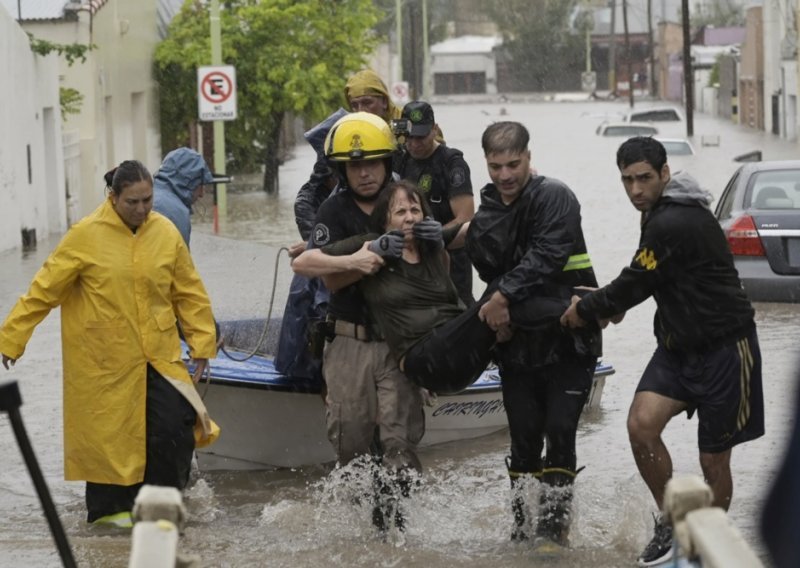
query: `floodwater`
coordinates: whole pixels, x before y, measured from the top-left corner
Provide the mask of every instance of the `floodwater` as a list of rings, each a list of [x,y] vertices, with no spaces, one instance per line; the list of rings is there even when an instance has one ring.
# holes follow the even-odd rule
[[[199,556],[202,566],[360,566],[403,567],[504,565],[511,567],[535,565],[611,567],[630,566],[651,535],[653,502],[638,474],[629,450],[625,425],[627,411],[637,380],[656,344],[651,331],[654,304],[650,301],[630,311],[623,322],[605,332],[605,360],[615,366],[616,374],[607,379],[600,409],[584,415],[579,431],[578,462],[587,468],[578,476],[571,549],[554,558],[537,558],[528,545],[511,543],[508,482],[503,461],[509,443],[505,431],[473,441],[452,443],[423,451],[424,482],[408,505],[408,532],[381,541],[370,525],[368,512],[353,502],[353,494],[322,467],[264,472],[199,472],[185,497],[191,520],[180,542],[181,551]],[[587,242],[600,283],[608,283],[629,260],[638,241],[638,216],[624,196],[613,155],[621,139],[596,137],[594,130],[605,117],[613,120],[628,108],[621,102],[508,103],[436,104],[435,112],[449,144],[464,151],[476,189],[488,181],[479,141],[483,128],[495,120],[521,120],[531,130],[533,162],[539,172],[565,180],[581,200]],[[278,248],[298,239],[292,212],[293,196],[310,171],[314,156],[308,147],[298,147],[294,158],[282,166],[280,195],[233,191],[228,195],[229,219],[221,226],[222,239],[211,235],[211,206],[207,197],[198,209],[192,242],[195,259],[209,289],[219,318],[261,317],[282,312],[290,275],[287,258]],[[61,373],[58,311],[41,323],[18,365],[0,378],[18,380],[23,398],[22,415],[80,566],[126,566],[130,544],[126,533],[89,527],[84,523],[83,484],[62,481]],[[732,460],[735,486],[730,518],[763,559],[764,551],[757,536],[761,502],[778,465],[793,417],[800,307],[794,304],[755,304],[762,350],[767,434],[761,439],[735,448]],[[59,559],[5,414],[0,417],[0,567],[59,566]],[[699,154],[683,163],[673,162],[673,169],[686,168],[718,198],[736,164],[730,158],[759,148],[767,159],[795,158],[798,146],[697,113],[693,141]],[[26,257],[16,250],[0,256],[0,313],[6,314],[56,241],[54,237]],[[668,427],[664,439],[672,452],[675,474],[699,474],[695,422],[678,416]],[[684,136],[677,125],[663,130],[665,136]],[[701,146],[701,139],[718,140],[718,146]],[[276,436],[281,432],[254,432],[252,436]]]

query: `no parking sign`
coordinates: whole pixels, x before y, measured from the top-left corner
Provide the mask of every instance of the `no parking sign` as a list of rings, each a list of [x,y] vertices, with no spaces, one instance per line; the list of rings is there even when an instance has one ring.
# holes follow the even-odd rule
[[[199,119],[203,121],[226,120],[233,120],[237,118],[235,67],[231,66],[204,66],[197,69],[198,87],[198,99]]]

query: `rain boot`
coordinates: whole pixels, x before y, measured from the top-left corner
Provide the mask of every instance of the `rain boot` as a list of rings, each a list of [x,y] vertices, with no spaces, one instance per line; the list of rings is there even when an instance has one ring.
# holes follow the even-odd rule
[[[411,468],[402,468],[395,470],[384,467],[376,467],[374,471],[373,484],[374,501],[372,519],[374,526],[382,533],[388,532],[392,527],[392,523],[397,530],[404,532],[406,527],[406,522],[402,507],[402,501],[410,497],[411,491],[415,482]]]
[[[540,504],[535,537],[547,540],[565,548],[568,544],[568,537],[571,518],[571,506],[573,495],[572,487],[576,473],[570,470],[559,468],[545,468],[542,473],[541,480]]]
[[[528,507],[526,505],[523,493],[523,474],[512,470],[510,466],[510,458],[506,456],[506,463],[508,470],[511,488],[511,506],[514,522],[511,536],[511,540],[516,541],[523,541],[528,539],[529,525],[528,520],[530,516]]]
[[[392,485],[388,479],[388,473],[381,465],[376,463],[373,468],[373,498],[372,521],[373,525],[377,528],[380,533],[384,534],[389,530],[394,512],[394,503],[396,499]]]

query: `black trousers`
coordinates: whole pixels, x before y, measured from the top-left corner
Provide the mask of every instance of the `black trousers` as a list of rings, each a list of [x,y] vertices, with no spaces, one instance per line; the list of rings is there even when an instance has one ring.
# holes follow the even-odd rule
[[[147,484],[173,487],[182,490],[188,482],[194,448],[193,428],[196,420],[196,411],[180,393],[152,367],[148,363],[147,370],[146,420],[146,465],[143,483],[127,486],[87,482],[85,495],[89,522],[107,515],[132,510],[135,499],[142,485]]]
[[[450,260],[450,276],[457,289],[459,297],[468,308],[476,302],[472,290],[473,286],[473,274],[472,265],[464,248],[449,250]]]
[[[544,468],[561,468],[572,471],[576,470],[576,433],[579,418],[590,391],[596,364],[596,357],[576,357],[546,366],[529,368],[501,366],[503,398],[508,419],[511,441],[511,453],[510,470],[519,473],[539,473]]]
[[[496,333],[477,317],[481,304],[475,303],[457,317],[434,329],[418,341],[406,352],[403,362],[403,370],[408,378],[431,391],[440,394],[449,394],[459,392],[468,387],[486,368],[492,357],[492,348],[496,340]]]

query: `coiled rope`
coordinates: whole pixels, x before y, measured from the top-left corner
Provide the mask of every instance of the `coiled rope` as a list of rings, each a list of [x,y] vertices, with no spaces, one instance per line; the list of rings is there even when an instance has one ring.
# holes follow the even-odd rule
[[[276,256],[274,269],[273,273],[272,288],[267,316],[265,324],[258,341],[251,351],[247,353],[242,357],[233,356],[230,352],[226,350],[224,343],[220,346],[220,350],[230,359],[237,362],[243,362],[253,357],[257,352],[268,335],[274,303],[277,285],[277,276],[282,252],[286,251],[288,257],[289,251],[288,247],[280,247]],[[211,366],[209,362],[199,382],[205,382],[205,387],[200,397],[204,399],[210,383]]]

